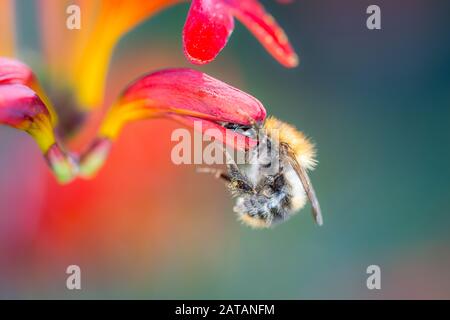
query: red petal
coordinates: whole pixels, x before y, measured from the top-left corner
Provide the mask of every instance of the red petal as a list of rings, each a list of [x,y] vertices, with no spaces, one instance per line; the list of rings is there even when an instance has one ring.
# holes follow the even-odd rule
[[[209,121],[205,120],[200,120],[197,118],[188,116],[172,115],[171,118],[180,123],[190,128],[193,128],[198,131],[205,135],[208,135],[208,131],[213,129],[218,136],[214,138],[223,143],[234,149],[244,151],[257,146],[258,141],[249,137],[243,136],[240,134],[231,130],[227,130],[225,127],[219,126],[214,122]],[[200,125],[200,128],[197,127]]]
[[[87,178],[94,176],[103,164],[107,157],[113,140],[117,137],[124,125],[130,122],[155,117],[169,117],[195,129],[194,121],[198,121],[202,124],[201,132],[214,128],[223,133],[218,139],[232,147],[239,150],[246,149],[255,145],[256,141],[225,128],[216,122],[228,122],[246,125],[251,125],[262,122],[266,116],[266,112],[262,104],[255,98],[227,84],[198,71],[187,69],[167,69],[141,77],[128,87],[115,105],[111,108],[102,124],[97,138],[89,148],[81,155],[80,170],[81,175]]]
[[[168,113],[183,114],[191,116],[196,116],[215,121],[221,121],[248,125],[254,122],[260,122],[265,119],[266,113],[262,104],[255,98],[223,82],[198,71],[190,69],[169,69],[150,74],[138,80],[127,89],[122,97],[121,104],[138,100],[145,100],[153,101],[159,109],[161,109]],[[150,105],[151,108],[156,106]]]
[[[47,161],[57,178],[62,183],[66,183],[72,180],[75,176],[77,171],[77,167],[72,159],[65,153],[57,142],[54,133],[54,125],[56,121],[56,116],[49,104],[45,104],[34,90],[41,91],[39,86],[34,75],[29,67],[19,61],[0,57],[0,124],[7,125],[26,132],[33,137],[43,153]],[[41,92],[40,97],[45,96]]]
[[[273,56],[282,64],[287,67],[294,67],[298,65],[298,58],[290,44],[287,37],[284,32],[278,25],[270,14],[267,13],[258,0],[193,0],[184,29],[183,34],[184,51],[187,57],[192,63],[199,64],[203,64],[212,61],[223,48],[226,44],[234,28],[234,24],[233,15],[237,17],[255,36],[269,52]]]
[[[36,77],[32,71],[28,66],[21,62],[17,60],[1,57],[0,58],[0,85],[9,84],[20,84],[25,85],[33,90],[42,100],[50,113],[53,125],[57,125],[57,116],[51,103],[39,84]]]
[[[225,83],[198,71],[190,69],[169,69],[148,75],[138,80],[126,90],[120,102],[121,105],[141,101],[147,104],[147,108],[154,110],[192,127],[196,121],[200,121],[202,125],[201,131],[204,132],[209,129],[215,128],[222,133],[219,139],[234,148],[239,149],[247,148],[255,145],[256,141],[246,137],[243,145],[236,144],[235,140],[241,135],[219,125],[217,122],[223,122],[246,125],[251,125],[262,122],[266,116],[266,112],[262,104],[255,98]]]
[[[183,41],[185,54],[190,61],[195,64],[203,64],[212,61],[225,46],[234,28],[234,20],[228,7],[222,0],[193,0],[190,8],[183,32]]]
[[[0,85],[0,123],[20,129],[27,129],[25,128],[38,117],[43,116],[50,119],[50,115],[46,107],[34,91],[23,85],[17,84],[10,84],[6,85]]]
[[[267,13],[262,5],[256,0],[227,0],[227,2],[232,9],[234,14],[255,36],[269,52],[271,54],[282,64],[287,67],[294,67],[298,65],[298,58],[291,46],[285,33],[284,32],[275,21],[271,15]]]
[[[29,85],[34,81],[34,76],[30,68],[24,64],[16,60],[7,58],[0,57],[0,84],[20,84]]]
[[[7,125],[26,132],[30,134],[36,141],[57,178],[62,183],[66,183],[71,181],[75,177],[77,169],[72,159],[62,150],[61,146],[57,143],[54,135],[50,112],[42,101],[35,92],[26,86],[21,84],[2,84],[0,81],[0,124]],[[9,78],[13,82],[21,78],[21,76]],[[7,79],[4,76],[3,80]]]

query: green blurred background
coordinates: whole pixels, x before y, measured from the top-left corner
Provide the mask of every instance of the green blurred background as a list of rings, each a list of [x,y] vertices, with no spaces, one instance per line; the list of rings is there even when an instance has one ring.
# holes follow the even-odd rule
[[[157,225],[165,233],[152,243],[143,229],[140,241],[149,242],[146,246],[136,246],[123,235],[126,249],[107,246],[109,254],[97,248],[103,254],[100,259],[82,254],[83,291],[69,293],[64,287],[66,274],[58,266],[76,262],[77,253],[90,250],[89,242],[81,242],[67,259],[53,263],[51,251],[33,250],[32,261],[50,259],[49,265],[55,265],[51,277],[42,269],[24,267],[11,272],[12,266],[29,261],[3,255],[0,273],[0,297],[85,298],[144,298],[307,299],[450,298],[450,37],[450,2],[435,0],[385,1],[347,0],[343,1],[299,0],[289,5],[281,5],[272,0],[263,3],[285,30],[301,61],[298,68],[287,70],[274,61],[239,22],[228,44],[213,64],[196,68],[252,94],[263,102],[269,114],[294,124],[317,144],[319,165],[311,175],[324,213],[324,227],[314,226],[308,207],[288,222],[268,231],[252,230],[236,222],[231,210],[233,203],[223,186],[209,177],[196,175],[194,166],[170,167],[172,183],[158,189],[167,206],[127,210],[122,213],[132,220],[136,210],[151,211],[155,215],[171,216],[171,223]],[[181,4],[164,11],[136,28],[122,39],[115,53],[112,67],[132,52],[170,58],[150,61],[152,69],[171,67],[191,67],[183,57],[181,34],[189,4]],[[33,26],[36,20],[28,1],[17,1],[21,51],[24,58],[39,50],[39,41]],[[7,154],[14,138],[26,148],[33,148],[28,140],[9,129],[0,128],[0,163],[12,163],[9,170],[3,165],[0,170],[3,186],[16,170]],[[371,4],[380,5],[382,12],[382,31],[366,29],[366,8]],[[366,286],[366,267],[373,264],[381,266],[382,289],[370,291]],[[10,228],[7,215],[14,216],[14,210],[3,202],[1,208],[0,231]],[[126,254],[115,254],[115,250],[140,251],[129,262]],[[169,140],[162,151],[164,159],[168,160]],[[161,247],[162,253],[146,252],[147,248]],[[3,242],[4,250],[21,250],[21,245],[10,248]],[[169,131],[158,138],[170,139]],[[135,264],[143,266],[137,274]],[[34,57],[30,63],[39,68]],[[153,148],[149,141],[145,148]]]

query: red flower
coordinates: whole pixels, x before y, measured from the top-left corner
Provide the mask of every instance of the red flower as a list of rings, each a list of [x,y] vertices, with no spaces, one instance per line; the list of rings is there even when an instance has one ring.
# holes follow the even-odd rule
[[[54,126],[56,122],[54,113],[30,87],[39,88],[32,72],[27,66],[17,61],[10,59],[0,58],[0,123],[26,132],[34,138],[55,174],[59,181],[63,183],[71,181],[74,177],[76,172],[75,166],[71,158],[64,153],[55,136],[54,131]]]
[[[191,126],[195,119],[202,121],[204,131],[213,127],[225,132],[228,130],[219,123],[229,123],[246,125],[262,122],[266,115],[265,109],[257,99],[201,72],[188,69],[168,69],[143,76],[128,87],[120,98],[110,110],[100,129],[98,138],[81,158],[81,175],[91,176],[102,166],[107,156],[112,142],[118,135],[125,124],[131,121],[159,117],[169,117]],[[60,182],[69,182],[78,174],[78,168],[71,157],[64,153],[55,136],[51,110],[30,87],[39,87],[31,70],[25,65],[15,60],[0,58],[0,123],[28,132],[36,141],[47,159]],[[230,131],[229,136],[234,137],[240,134]],[[255,143],[247,138],[247,145]]]
[[[83,22],[90,32],[70,33],[64,28],[56,28],[55,23],[64,23],[65,11],[60,1],[50,0],[41,0],[39,8],[42,18],[43,48],[48,64],[44,68],[48,73],[48,84],[54,93],[62,92],[63,98],[52,100],[59,105],[79,108],[64,113],[78,115],[84,111],[99,107],[103,103],[105,81],[111,55],[115,45],[122,36],[136,25],[160,10],[175,4],[182,0],[157,0],[153,1],[127,0],[102,1],[96,10],[90,0],[80,0],[79,5],[92,13]],[[99,137],[81,158],[81,174],[90,176],[102,165],[108,153],[111,143],[125,123],[134,120],[159,116],[169,117],[187,125],[192,125],[194,119],[202,119],[204,131],[212,127],[227,131],[219,122],[246,125],[264,120],[265,112],[258,100],[244,93],[200,72],[183,69],[161,71],[145,76],[130,86],[123,95],[111,109],[100,129]],[[238,18],[279,62],[288,67],[298,65],[297,57],[283,31],[257,0],[193,0],[188,15],[183,33],[184,48],[186,55],[191,62],[201,64],[212,61],[226,44],[234,28],[234,17]],[[0,58],[0,123],[15,127],[31,134],[48,160],[59,181],[68,182],[78,174],[78,168],[59,143],[54,130],[58,123],[58,117],[52,105],[29,67],[15,60]],[[13,23],[8,18],[14,11],[13,2],[9,1],[0,4],[0,19],[5,22],[5,33],[13,33]],[[0,45],[0,53],[14,54],[13,36],[8,36]],[[62,131],[71,129],[70,117],[60,121]],[[246,147],[255,142],[247,138]],[[64,97],[69,97],[70,101],[66,101]],[[231,136],[238,133],[229,132]]]
[[[254,35],[269,52],[274,58],[287,67],[295,67],[298,63],[298,58],[291,46],[285,33],[278,25],[270,14],[267,13],[262,5],[256,0],[193,0],[190,9],[183,32],[183,39],[185,54],[192,63],[199,64],[207,63],[213,60],[225,46],[234,28],[234,17],[238,18]]]
[[[189,69],[168,69],[146,75],[140,78],[128,87],[118,101],[110,110],[100,129],[99,136],[82,158],[80,166],[81,174],[88,177],[93,175],[103,163],[109,151],[111,143],[117,136],[124,125],[129,122],[143,119],[163,117],[168,117],[194,128],[194,121],[201,121],[203,134],[209,129],[215,128],[223,133],[219,138],[231,137],[231,140],[221,142],[231,142],[240,134],[225,128],[221,123],[229,123],[247,125],[264,121],[266,112],[262,104],[255,98],[239,90],[201,72]],[[245,137],[245,147],[253,146],[257,142]],[[230,143],[232,147],[238,148],[240,146]]]
[[[69,86],[73,88],[78,105],[83,109],[90,110],[101,105],[108,66],[114,49],[121,37],[138,24],[165,9],[184,0],[116,0],[100,1],[98,7],[93,0],[78,0],[81,9],[89,14],[83,16],[83,24],[88,32],[73,33],[59,25],[66,22],[65,2],[58,0],[40,0],[39,5],[42,29],[43,49],[52,76],[58,79],[55,85],[62,84],[63,88]],[[279,62],[288,67],[295,67],[298,63],[298,59],[284,32],[257,0],[193,0],[183,32],[184,49],[186,56],[192,63],[202,64],[211,62],[224,47],[234,27],[234,17],[238,18]],[[0,1],[0,22],[10,16],[2,7],[4,1]],[[11,50],[1,50],[4,43],[0,43],[0,55]]]

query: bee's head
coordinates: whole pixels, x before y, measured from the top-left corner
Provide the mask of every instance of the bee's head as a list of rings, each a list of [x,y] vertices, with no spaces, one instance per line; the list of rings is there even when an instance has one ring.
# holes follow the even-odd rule
[[[283,175],[280,175],[275,178],[271,176],[267,177],[264,182],[259,185],[255,190],[255,193],[249,193],[241,194],[237,197],[236,204],[233,211],[238,214],[238,219],[244,223],[254,228],[267,228],[285,220],[289,217],[290,209],[290,203]]]

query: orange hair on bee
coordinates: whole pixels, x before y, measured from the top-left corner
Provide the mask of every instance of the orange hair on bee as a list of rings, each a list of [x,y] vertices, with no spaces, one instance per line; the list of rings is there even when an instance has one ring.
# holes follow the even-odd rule
[[[264,124],[264,128],[267,134],[271,139],[276,140],[279,144],[283,143],[288,145],[295,155],[299,164],[306,169],[313,169],[317,162],[315,158],[316,152],[314,145],[304,134],[296,129],[296,128],[273,117],[268,117]]]
[[[271,227],[270,223],[268,223],[265,221],[261,219],[253,217],[248,216],[250,215],[244,214],[246,215],[240,215],[238,216],[238,220],[242,223],[254,229],[258,229],[269,228]]]

